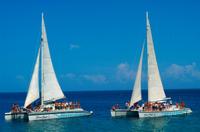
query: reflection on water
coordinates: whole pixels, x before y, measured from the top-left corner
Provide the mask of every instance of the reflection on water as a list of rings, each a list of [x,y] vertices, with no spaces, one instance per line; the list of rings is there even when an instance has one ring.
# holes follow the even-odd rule
[[[130,132],[143,131],[163,131],[167,125],[170,120],[170,118],[150,118],[146,119],[148,118],[143,119],[137,118],[112,118],[111,121],[107,121],[110,122],[111,122],[112,126],[110,126],[111,129],[109,130],[115,131],[126,131]],[[104,122],[105,124],[107,123],[105,122]],[[108,130],[110,129],[106,129]]]
[[[70,132],[83,131],[83,130],[88,132],[93,131],[94,126],[91,125],[94,125],[94,119],[93,119],[90,117],[82,117],[80,118],[74,118],[56,119],[51,120],[35,121],[31,121],[26,123],[26,131],[30,131],[30,132],[34,131],[45,132],[52,132],[50,131],[57,132]]]
[[[120,126],[126,130],[131,132],[142,131],[164,131],[164,129],[167,125],[169,123],[170,119],[169,117],[167,118],[168,117],[165,117],[161,118],[146,118],[142,119],[136,118],[124,118],[112,119],[114,120],[113,122],[116,126],[120,128]]]
[[[149,126],[151,130],[156,131],[163,131],[165,127],[165,125],[166,127],[169,121],[170,121],[170,117],[164,117],[160,118],[157,118],[147,119],[145,123],[143,125],[147,124],[151,125]],[[144,118],[143,120],[145,120]]]
[[[28,131],[41,131],[41,130],[45,132],[55,131],[59,132],[70,131],[68,132],[75,130],[73,129],[78,129],[79,126],[79,129],[83,128],[81,122],[82,122],[81,120],[83,119],[75,118],[69,118],[67,119],[56,119],[52,120],[36,121],[28,122],[27,125]]]
[[[37,131],[41,130],[48,131],[64,131],[64,129],[67,129],[67,125],[65,128],[64,123],[62,120],[50,120],[48,121],[36,121],[30,122],[27,124],[27,128],[28,127],[30,131],[33,130]]]

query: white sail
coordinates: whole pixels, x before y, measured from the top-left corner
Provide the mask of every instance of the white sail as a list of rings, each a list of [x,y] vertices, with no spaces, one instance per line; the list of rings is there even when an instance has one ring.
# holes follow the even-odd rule
[[[162,100],[166,98],[166,97],[163,86],[160,75],[157,63],[154,47],[152,36],[150,24],[148,16],[148,12],[146,13],[147,29],[147,42],[148,58],[148,101],[151,102]]]
[[[141,100],[142,99],[141,90],[141,82],[142,68],[143,55],[144,49],[144,44],[143,46],[140,58],[138,69],[136,76],[135,82],[134,85],[132,94],[130,103],[130,107],[134,105],[134,103],[135,103]]]
[[[25,102],[24,107],[25,108],[31,104],[32,102],[36,101],[39,97],[39,65],[40,53],[40,49],[39,49],[37,57],[36,62],[32,76],[32,77],[29,87]]]
[[[43,14],[42,15],[42,38],[41,42],[42,48],[42,105],[45,102],[58,100],[59,99],[65,98],[65,97],[61,89],[56,77],[52,63],[49,49],[45,26]]]

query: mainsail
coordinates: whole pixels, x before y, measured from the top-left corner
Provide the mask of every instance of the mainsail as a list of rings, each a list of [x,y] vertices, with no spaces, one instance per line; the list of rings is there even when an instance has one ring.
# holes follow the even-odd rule
[[[158,66],[154,49],[154,46],[152,36],[150,24],[148,16],[148,12],[146,13],[147,29],[147,42],[148,58],[148,101],[151,102],[162,100],[166,98],[166,97],[162,83],[159,71]]]
[[[32,76],[32,77],[29,87],[25,102],[24,107],[25,108],[31,104],[32,102],[36,101],[39,97],[39,63],[40,53],[40,49],[39,49],[37,57],[36,62]]]
[[[134,103],[135,103],[141,100],[142,99],[141,92],[141,82],[142,68],[143,53],[144,51],[144,44],[143,46],[140,58],[138,69],[135,81],[133,90],[130,103],[130,107],[134,105]]]
[[[43,104],[45,102],[54,101],[60,99],[65,98],[65,97],[61,89],[56,77],[52,63],[50,54],[49,50],[47,37],[46,32],[44,20],[43,13],[42,15],[42,38],[41,42],[42,50],[42,84],[42,99],[41,103]]]

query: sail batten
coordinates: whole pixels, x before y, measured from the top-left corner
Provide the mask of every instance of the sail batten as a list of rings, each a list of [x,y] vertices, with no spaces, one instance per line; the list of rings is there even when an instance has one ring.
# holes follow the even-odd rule
[[[57,80],[56,76],[51,59],[48,43],[46,31],[44,20],[43,14],[42,16],[42,37],[41,41],[42,49],[42,103],[49,101],[54,101],[60,99],[65,98],[64,93],[63,93],[59,84]]]
[[[28,91],[24,106],[24,108],[25,108],[38,99],[39,99],[39,64],[40,60],[39,62],[40,56],[40,49],[39,49],[35,65],[31,80]]]
[[[134,104],[142,99],[141,90],[141,83],[142,69],[143,54],[144,50],[144,45],[143,45],[141,54],[139,63],[138,67],[138,71],[137,72],[135,81],[132,94],[131,99],[129,107],[130,105],[130,107],[134,105]]]
[[[148,61],[148,101],[150,102],[159,101],[157,100],[162,100],[166,97],[163,86],[160,75],[156,58],[154,47],[152,35],[151,30],[150,24],[148,16],[148,13],[146,13],[147,29],[147,45]]]

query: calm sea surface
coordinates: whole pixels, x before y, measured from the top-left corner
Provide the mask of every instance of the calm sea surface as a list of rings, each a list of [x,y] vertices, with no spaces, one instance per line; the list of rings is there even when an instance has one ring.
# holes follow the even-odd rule
[[[166,94],[173,99],[174,102],[184,100],[187,106],[193,110],[192,114],[185,116],[179,116],[159,118],[149,119],[127,118],[111,118],[110,113],[110,109],[112,105],[118,103],[122,105],[130,99],[131,91],[116,91],[76,92],[66,92],[65,94],[68,98],[68,100],[75,101],[77,100],[80,101],[83,108],[90,111],[91,109],[94,113],[94,115],[90,117],[63,119],[43,121],[38,121],[28,122],[18,121],[6,122],[4,119],[4,113],[10,110],[11,103],[17,102],[22,105],[25,99],[26,93],[0,93],[0,131],[11,132],[9,131],[18,132],[22,132],[26,131],[31,132],[41,132],[45,131],[48,132],[52,131],[63,132],[74,132],[78,131],[85,132],[125,132],[148,131],[165,131],[169,132],[173,131],[184,132],[200,131],[200,90],[166,90]],[[145,101],[147,96],[147,91],[143,91],[144,97]]]

